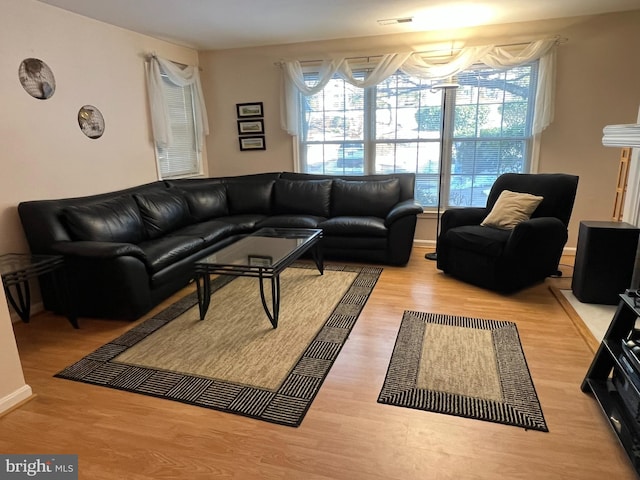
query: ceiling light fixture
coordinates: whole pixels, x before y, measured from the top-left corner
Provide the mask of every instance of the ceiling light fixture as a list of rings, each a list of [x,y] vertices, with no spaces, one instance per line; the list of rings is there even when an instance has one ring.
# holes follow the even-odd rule
[[[401,18],[397,18],[385,19],[377,20],[378,25],[388,25],[399,24],[412,23],[413,21],[413,17],[403,17]]]

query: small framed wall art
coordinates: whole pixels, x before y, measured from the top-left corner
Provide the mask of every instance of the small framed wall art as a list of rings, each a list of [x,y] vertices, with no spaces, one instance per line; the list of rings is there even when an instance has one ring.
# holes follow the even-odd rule
[[[237,120],[238,128],[238,135],[244,135],[250,134],[254,135],[259,134],[264,134],[264,123],[263,119],[257,119],[253,120]]]
[[[77,118],[79,126],[82,132],[88,137],[92,139],[100,138],[104,134],[105,124],[104,119],[101,112],[95,106],[89,105],[85,105],[79,109]]]
[[[22,61],[19,67],[19,80],[24,89],[28,94],[37,99],[44,100],[50,98],[54,94],[56,86],[54,75],[49,66],[40,59],[32,58],[27,58]]]
[[[239,137],[239,143],[241,151],[252,150],[266,150],[265,136],[246,136],[244,137]]]
[[[246,103],[236,104],[238,118],[263,117],[263,102],[253,102],[251,103]]]
[[[266,150],[264,118],[263,102],[252,102],[250,103],[242,103],[236,104],[237,114],[237,131],[238,129],[240,151],[255,150]]]

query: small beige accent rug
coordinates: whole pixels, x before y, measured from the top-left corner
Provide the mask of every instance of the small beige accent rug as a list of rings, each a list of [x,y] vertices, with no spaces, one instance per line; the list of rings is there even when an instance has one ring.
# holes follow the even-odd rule
[[[274,330],[263,309],[256,278],[220,276],[212,281],[211,305],[204,320],[199,320],[197,296],[193,293],[57,374],[57,377],[110,387],[239,414],[291,426],[299,425],[341,349],[383,270],[377,267],[325,265],[324,275],[320,275],[314,265],[298,262],[280,274],[281,292],[278,328]]]
[[[530,376],[515,324],[511,322],[490,320],[411,311],[405,311],[383,387],[377,402],[393,405],[507,424],[535,430],[548,431],[535,389]]]

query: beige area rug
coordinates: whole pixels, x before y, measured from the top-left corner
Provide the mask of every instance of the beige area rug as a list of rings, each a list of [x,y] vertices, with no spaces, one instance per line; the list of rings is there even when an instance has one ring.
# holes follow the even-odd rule
[[[453,415],[511,425],[535,430],[548,431],[535,389],[530,376],[515,324],[511,322],[490,320],[411,311],[405,311],[385,380],[377,402],[393,405]]]
[[[145,394],[239,414],[291,426],[299,425],[348,336],[383,270],[375,267],[327,265],[322,276],[313,265],[298,263],[281,273],[281,290],[279,323],[277,330],[273,328],[264,311],[260,299],[257,279],[244,277],[218,277],[212,283],[211,305],[204,320],[200,321],[196,294],[191,294],[155,316],[58,373],[57,377]]]

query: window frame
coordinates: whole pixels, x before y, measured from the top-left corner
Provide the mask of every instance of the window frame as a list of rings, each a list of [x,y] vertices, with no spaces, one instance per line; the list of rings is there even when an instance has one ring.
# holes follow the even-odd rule
[[[450,90],[443,90],[441,104],[445,117],[444,121],[445,129],[440,134],[440,139],[430,140],[416,138],[409,140],[418,142],[429,141],[438,143],[444,141],[443,173],[442,177],[441,208],[456,208],[456,205],[449,205],[451,185],[454,176],[451,172],[453,164],[453,142],[463,140],[455,136],[454,127],[456,89]],[[524,141],[523,149],[524,153],[522,173],[535,173],[538,169],[538,163],[540,135],[532,133],[536,91],[538,79],[539,61],[536,60],[523,65],[531,67],[530,74],[530,80],[525,137],[514,137],[519,141]],[[355,174],[369,175],[376,174],[375,155],[377,143],[402,143],[404,140],[383,140],[377,139],[375,134],[376,92],[377,86],[364,89],[364,104],[363,111],[364,119],[363,146],[364,150],[363,163],[363,171]],[[309,165],[306,158],[307,146],[312,144],[353,143],[354,141],[345,138],[342,142],[338,141],[313,141],[305,140],[302,134],[295,139],[295,146],[296,166],[298,171],[309,173]],[[463,141],[471,141],[475,144],[484,140],[495,140],[508,141],[509,137],[485,137],[478,136],[470,138],[464,138]],[[299,103],[299,109],[300,133],[305,131],[305,121],[302,103]],[[416,170],[416,181],[419,176],[426,177],[433,177],[436,183],[440,183],[440,172],[420,174]],[[425,205],[424,212],[436,211],[437,205]],[[466,70],[485,69],[492,68],[485,65],[475,65]],[[327,158],[323,158],[321,174],[325,172]],[[307,67],[305,74],[314,75],[313,67]],[[300,102],[304,101],[304,96],[299,93]],[[344,172],[339,175],[347,175],[355,173]],[[500,171],[496,171],[496,177],[500,175]],[[501,105],[507,104],[503,99]],[[492,69],[498,72],[502,69]]]

